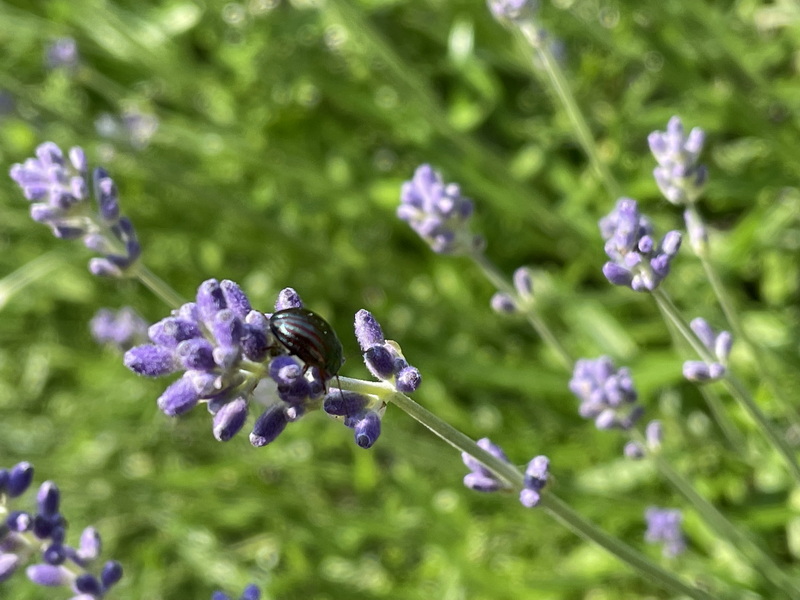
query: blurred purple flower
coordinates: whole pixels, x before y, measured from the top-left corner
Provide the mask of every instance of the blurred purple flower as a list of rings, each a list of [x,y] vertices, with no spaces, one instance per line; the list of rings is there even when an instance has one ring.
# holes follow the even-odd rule
[[[613,211],[599,222],[602,237],[605,241],[605,252],[611,260],[604,265],[603,272],[611,284],[627,286],[636,291],[651,291],[657,288],[661,281],[668,275],[671,262],[680,248],[681,236],[678,231],[670,231],[665,235],[660,244],[655,243],[651,222],[639,213],[636,201],[629,198],[621,198]]]
[[[662,553],[666,557],[672,558],[686,551],[686,545],[681,528],[682,514],[680,510],[674,509],[664,509],[656,507],[649,507],[644,514],[647,522],[647,530],[645,534],[645,540],[649,543],[663,543]]]
[[[80,58],[77,43],[72,37],[64,37],[54,40],[47,48],[45,54],[45,66],[50,69],[57,69],[74,70],[79,66]]]
[[[705,347],[717,360],[713,361],[685,361],[683,367],[683,374],[688,380],[698,383],[704,383],[718,381],[727,373],[727,361],[732,347],[733,339],[731,334],[727,331],[715,332],[705,320],[698,317],[691,321],[690,326]]]
[[[421,238],[427,242],[434,252],[453,255],[470,254],[483,249],[484,243],[480,236],[472,234],[469,227],[473,209],[472,201],[462,196],[459,186],[455,184],[445,184],[440,174],[432,169],[430,165],[424,164],[417,168],[412,179],[403,184],[401,192],[401,203],[397,211],[398,218],[407,222]]]
[[[37,512],[17,510],[6,511],[8,515],[4,527],[0,527],[0,583],[10,578],[28,561],[37,554],[31,552],[31,548],[40,548],[40,562],[26,567],[26,574],[33,583],[43,586],[69,586],[73,591],[85,595],[76,597],[83,599],[101,599],[122,577],[122,566],[116,561],[106,561],[98,577],[87,570],[99,556],[101,543],[99,534],[92,526],[83,530],[78,547],[66,545],[67,521],[60,512],[60,491],[53,482],[47,481],[40,486],[36,498]],[[0,469],[0,498],[14,499],[19,496],[30,486],[34,468],[28,463],[20,463],[9,470]]]
[[[705,139],[705,134],[702,129],[695,128],[686,136],[680,117],[674,116],[668,122],[666,131],[654,131],[648,137],[649,146],[658,164],[654,171],[654,176],[660,190],[667,200],[674,204],[682,205],[693,204],[702,193],[707,180],[707,170],[705,166],[697,164]]]
[[[490,11],[496,20],[501,22],[508,21],[516,21],[526,16],[531,16],[536,10],[539,3],[535,0],[488,0],[487,4]]]
[[[629,370],[625,368],[617,369],[609,357],[604,356],[597,359],[582,359],[577,361],[569,385],[570,389],[581,401],[579,412],[582,417],[594,419],[596,427],[602,430],[615,428],[626,430],[631,428],[643,414],[643,407],[637,403],[637,394]]]
[[[116,311],[104,308],[97,312],[90,322],[90,329],[92,335],[98,343],[111,345],[123,351],[128,349],[135,345],[147,341],[148,325],[131,307],[124,307]]]
[[[260,600],[261,596],[260,591],[256,585],[252,584],[246,587],[238,600]],[[216,591],[211,595],[211,600],[231,600],[230,596],[220,591]]]
[[[118,191],[114,182],[103,168],[95,168],[90,182],[86,157],[82,149],[76,146],[70,149],[67,162],[59,146],[51,142],[45,142],[36,148],[36,157],[13,165],[10,170],[10,176],[21,188],[25,197],[31,202],[30,213],[33,220],[48,225],[56,237],[67,239],[81,239],[86,247],[102,255],[89,261],[89,269],[94,274],[100,276],[122,277],[138,260],[141,250],[132,222],[126,217],[120,215]],[[98,209],[93,213],[88,206],[89,196],[94,196]]]

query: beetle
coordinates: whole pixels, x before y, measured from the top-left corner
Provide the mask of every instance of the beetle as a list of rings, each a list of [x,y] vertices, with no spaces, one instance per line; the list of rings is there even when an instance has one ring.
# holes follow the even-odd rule
[[[308,309],[296,307],[276,311],[271,317],[269,322],[271,331],[277,340],[293,354],[305,363],[306,367],[317,367],[324,382],[336,375],[344,362],[342,345],[333,329],[328,322],[316,313]]]

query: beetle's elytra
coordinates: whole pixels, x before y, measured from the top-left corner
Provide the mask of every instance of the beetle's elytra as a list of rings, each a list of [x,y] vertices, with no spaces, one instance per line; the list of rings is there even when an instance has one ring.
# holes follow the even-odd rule
[[[310,310],[303,308],[294,307],[275,312],[270,319],[270,329],[279,342],[288,349],[290,353],[296,356],[305,363],[306,367],[316,367],[320,372],[320,376],[326,380],[336,375],[344,362],[342,346],[333,328],[322,317]]]

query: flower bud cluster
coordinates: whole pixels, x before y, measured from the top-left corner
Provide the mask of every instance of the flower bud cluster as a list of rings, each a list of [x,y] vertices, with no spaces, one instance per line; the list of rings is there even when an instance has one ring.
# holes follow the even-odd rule
[[[238,600],[260,600],[261,596],[260,591],[256,585],[251,584],[246,587]],[[212,594],[211,600],[232,600],[230,596],[220,591],[217,591]]]
[[[138,260],[141,250],[132,222],[120,214],[118,190],[107,172],[101,168],[95,168],[89,183],[87,160],[84,151],[78,147],[71,148],[67,160],[58,146],[51,142],[45,142],[36,148],[36,157],[13,165],[10,170],[10,176],[21,188],[25,197],[31,202],[30,214],[34,221],[48,225],[56,237],[64,239],[81,239],[86,247],[102,255],[90,260],[89,269],[96,276],[122,277]],[[98,210],[94,213],[87,204],[91,194],[96,199]]]
[[[0,469],[0,515],[6,515],[0,529],[0,583],[10,578],[24,565],[36,557],[41,561],[26,568],[26,575],[35,584],[48,587],[69,586],[75,595],[71,600],[89,600],[102,598],[122,578],[122,567],[117,561],[109,561],[104,564],[98,577],[87,570],[100,554],[101,540],[99,533],[91,526],[82,531],[78,548],[66,545],[67,521],[60,512],[60,493],[56,485],[49,481],[43,483],[38,490],[36,512],[8,509],[5,502],[18,498],[29,488],[33,477],[33,468],[28,462],[22,462],[9,469]]]
[[[704,319],[698,317],[692,320],[690,324],[691,328],[706,348],[718,360],[714,361],[686,361],[683,365],[683,374],[688,380],[698,383],[703,383],[717,381],[725,376],[727,361],[732,348],[733,339],[731,334],[727,331],[716,333]]]
[[[682,515],[681,511],[677,509],[666,509],[655,507],[649,507],[644,514],[647,522],[647,530],[645,534],[645,540],[649,543],[663,543],[662,553],[665,557],[672,558],[686,551],[686,543],[681,529]]]
[[[524,478],[523,488],[520,493],[519,500],[524,507],[531,508],[538,505],[541,497],[540,493],[546,484],[549,470],[549,459],[545,456],[541,455],[533,458],[527,465]],[[470,471],[463,480],[465,486],[476,491],[485,492],[492,492],[507,489],[508,485],[500,479],[477,459],[468,453],[462,452],[462,460]],[[503,462],[509,463],[510,461],[500,447],[491,442],[488,438],[482,438],[476,442],[478,446]]]
[[[90,330],[93,337],[98,343],[113,346],[122,351],[129,349],[135,345],[146,341],[148,333],[148,324],[130,307],[124,307],[117,311],[109,309],[100,309],[94,316],[90,322]]]
[[[370,312],[362,309],[355,316],[355,334],[361,348],[366,366],[376,378],[391,383],[398,392],[405,393],[412,393],[418,388],[421,382],[421,374],[417,368],[408,364],[402,353],[400,346],[394,341],[385,339],[380,325]]]
[[[653,420],[648,423],[645,429],[645,440],[646,446],[635,440],[627,442],[624,448],[624,455],[628,458],[636,460],[644,458],[648,449],[652,452],[660,450],[663,439],[663,428],[660,420]]]
[[[459,185],[453,183],[445,184],[440,174],[426,163],[417,168],[412,179],[403,184],[401,192],[401,203],[397,211],[398,218],[407,222],[421,238],[427,242],[434,252],[442,254],[470,254],[483,248],[483,237],[470,233],[470,221],[473,211],[473,202],[462,196]]]
[[[654,131],[648,137],[649,146],[658,164],[654,171],[654,177],[660,190],[667,200],[674,204],[681,205],[692,204],[702,193],[707,181],[707,170],[705,166],[697,164],[705,139],[705,134],[701,128],[695,128],[686,136],[680,117],[674,116],[668,122],[666,131]]]
[[[674,230],[667,233],[659,245],[653,236],[653,227],[649,220],[639,213],[636,201],[629,198],[621,198],[612,212],[599,221],[599,225],[605,244],[605,252],[611,260],[603,266],[603,273],[613,285],[627,286],[636,291],[651,291],[657,288],[660,283],[669,273],[671,260],[676,256],[681,244],[681,234]]]
[[[344,425],[352,429],[354,433],[354,438],[357,445],[362,448],[368,449],[376,442],[381,432],[381,420],[385,411],[386,404],[373,396],[354,392],[335,389],[326,394],[323,404],[323,409],[327,414],[343,420]]]
[[[637,394],[629,370],[625,368],[617,369],[609,357],[603,356],[597,359],[582,359],[577,361],[569,385],[570,389],[581,401],[579,412],[583,418],[594,419],[596,427],[601,430],[616,429],[628,430],[633,427],[644,412],[643,407],[637,403]]]
[[[516,293],[515,297],[505,292],[498,292],[494,294],[490,302],[492,309],[496,312],[503,314],[513,314],[523,310],[533,304],[533,273],[531,269],[527,267],[520,267],[514,272],[513,281]]]

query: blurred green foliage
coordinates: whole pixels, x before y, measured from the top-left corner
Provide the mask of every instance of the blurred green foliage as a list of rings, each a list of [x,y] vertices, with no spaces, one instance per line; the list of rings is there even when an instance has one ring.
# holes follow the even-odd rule
[[[85,147],[91,163],[110,170],[143,243],[145,263],[187,298],[206,277],[239,281],[256,306],[268,312],[279,289],[290,285],[337,329],[348,357],[342,375],[366,377],[351,330],[352,314],[367,307],[424,374],[417,400],[474,438],[489,436],[519,465],[541,452],[550,456],[554,490],[577,510],[659,561],[659,550],[642,542],[646,506],[683,506],[648,465],[621,458],[622,438],[580,419],[557,361],[523,323],[493,314],[487,305],[493,290],[467,259],[434,256],[394,214],[401,184],[421,162],[430,162],[477,202],[476,224],[488,241],[488,255],[508,274],[523,263],[536,269],[541,314],[576,356],[607,354],[631,368],[649,417],[665,420],[667,454],[702,493],[795,573],[800,546],[800,495],[747,416],[725,399],[731,418],[744,430],[750,462],[727,451],[700,395],[680,378],[681,360],[650,297],[607,285],[599,269],[605,260],[595,220],[613,208],[524,44],[491,19],[482,1],[219,0],[0,0],[0,88],[13,96],[15,107],[0,117],[0,162],[8,168],[46,140]],[[388,409],[383,436],[370,452],[355,447],[348,430],[315,413],[292,426],[271,446],[254,450],[242,434],[225,445],[214,440],[203,408],[175,421],[161,415],[154,401],[167,382],[138,379],[122,366],[119,354],[95,345],[87,324],[98,307],[132,305],[153,322],[168,310],[137,283],[93,279],[84,268],[90,253],[31,222],[20,192],[8,178],[0,187],[0,274],[6,275],[48,253],[56,268],[3,299],[0,323],[0,466],[26,460],[61,487],[73,543],[82,527],[92,523],[104,534],[105,556],[120,559],[127,571],[115,597],[153,600],[209,597],[213,588],[237,592],[254,581],[273,599],[622,599],[667,597],[603,551],[580,541],[541,511],[526,511],[512,498],[464,490],[460,457],[399,411]],[[800,389],[798,345],[800,114],[800,14],[795,3],[561,0],[541,7],[541,23],[550,33],[607,164],[661,231],[681,226],[681,214],[658,195],[645,136],[676,114],[709,133],[705,159],[712,178],[700,209],[715,229],[712,254],[752,336],[783,360],[772,366],[790,391]],[[738,585],[743,598],[768,593],[758,574],[689,510],[685,525],[691,549],[667,567],[700,581]],[[665,285],[687,314],[725,325],[698,262],[686,248]],[[99,135],[96,120],[128,110],[156,115],[159,128],[147,145]],[[63,35],[76,39],[82,61],[76,70],[44,68],[47,45]],[[735,348],[734,364],[770,415],[781,418],[753,374],[752,355]],[[0,587],[0,597],[21,600],[57,597],[18,578]]]

